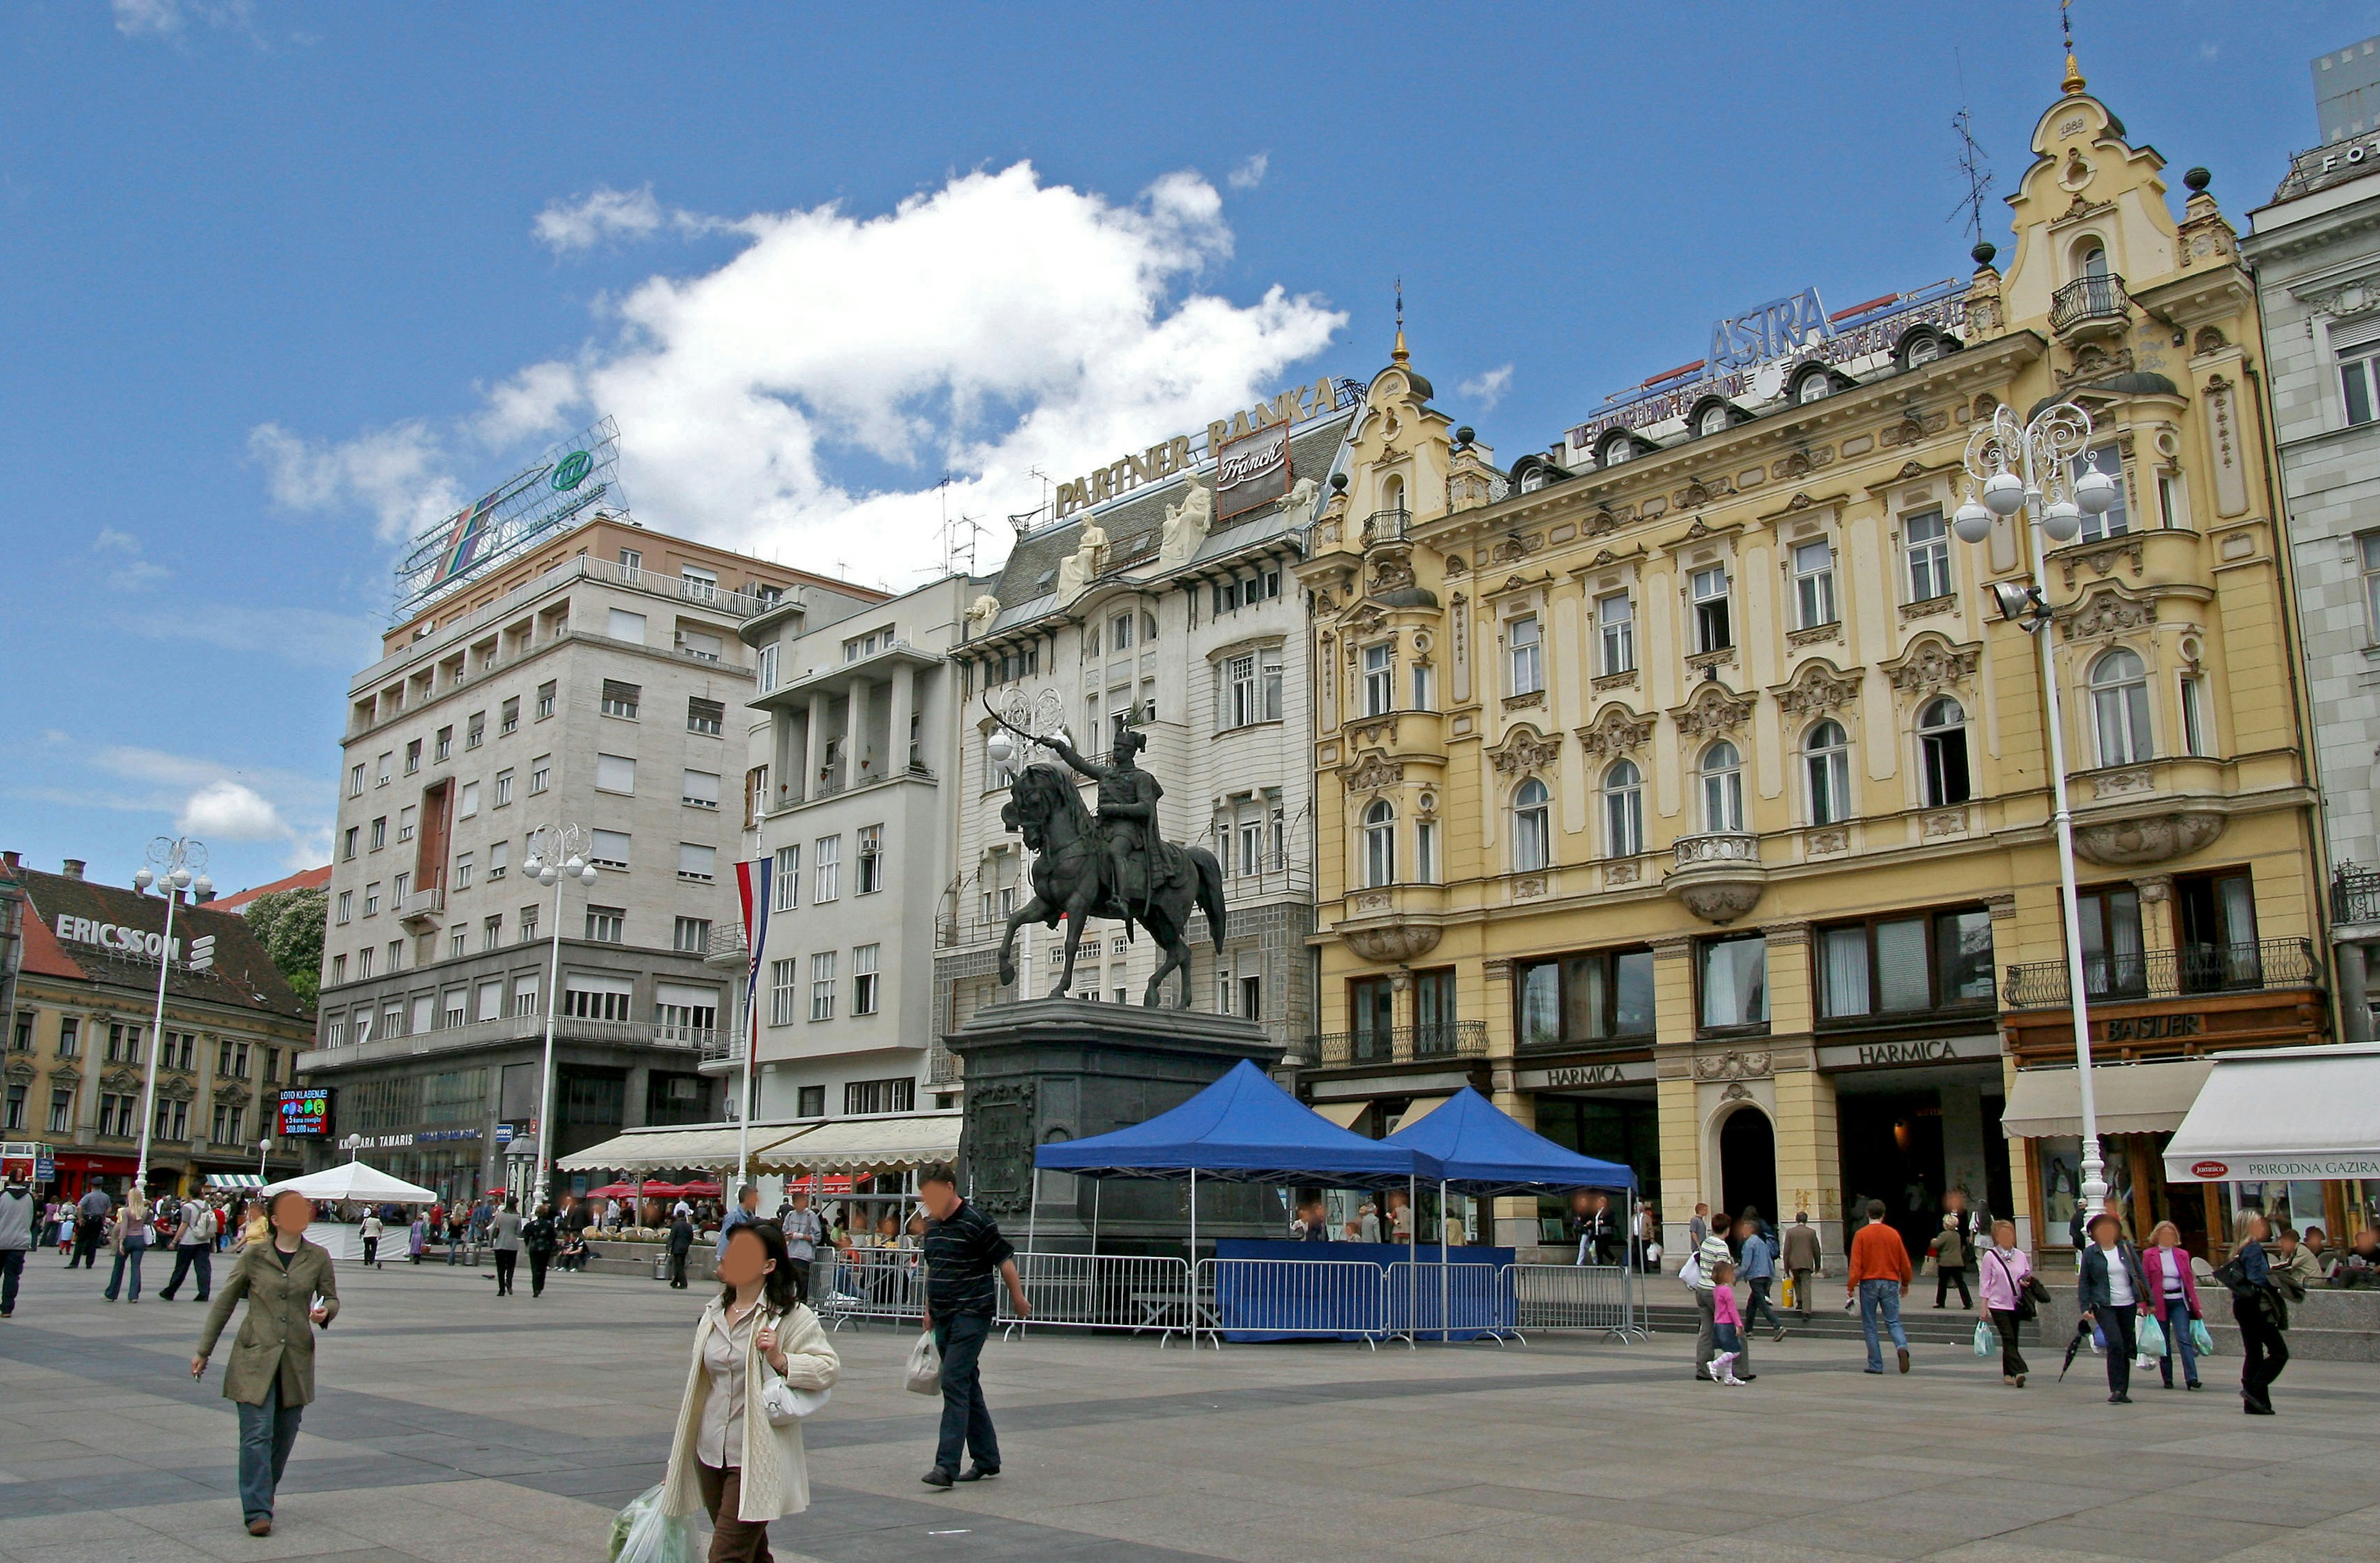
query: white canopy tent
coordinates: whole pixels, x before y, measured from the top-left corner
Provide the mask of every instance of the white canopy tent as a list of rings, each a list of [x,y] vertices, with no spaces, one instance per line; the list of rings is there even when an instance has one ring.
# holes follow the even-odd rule
[[[2380,1043],[2279,1048],[2214,1055],[2211,1073],[2163,1154],[2168,1181],[2380,1179]]]
[[[436,1192],[382,1172],[358,1160],[352,1160],[318,1172],[270,1184],[263,1193],[268,1196],[285,1191],[298,1192],[312,1200],[381,1204],[431,1204],[442,1197]]]

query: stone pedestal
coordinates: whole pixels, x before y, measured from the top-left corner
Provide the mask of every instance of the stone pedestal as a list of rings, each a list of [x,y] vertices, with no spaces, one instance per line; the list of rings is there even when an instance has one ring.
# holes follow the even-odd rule
[[[944,1041],[965,1066],[960,1169],[961,1187],[1023,1248],[1029,1223],[1038,1251],[1090,1252],[1095,1220],[1099,1254],[1184,1254],[1188,1232],[1188,1183],[1145,1180],[1090,1180],[1055,1172],[1040,1173],[1038,1214],[1033,1207],[1032,1157],[1037,1145],[1100,1134],[1145,1121],[1190,1099],[1244,1059],[1269,1069],[1282,1050],[1254,1023],[1230,1016],[1061,998],[985,1007]],[[1202,1255],[1215,1238],[1282,1236],[1287,1217],[1269,1188],[1199,1180],[1198,1237]]]

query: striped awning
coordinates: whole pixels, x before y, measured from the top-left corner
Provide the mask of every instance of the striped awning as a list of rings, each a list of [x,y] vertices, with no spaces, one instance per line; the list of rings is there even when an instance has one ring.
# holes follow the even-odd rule
[[[228,1189],[261,1189],[264,1185],[264,1179],[257,1173],[243,1173],[210,1172],[203,1175],[206,1181],[212,1187]]]
[[[832,1121],[820,1123],[771,1145],[764,1155],[755,1149],[754,1166],[769,1171],[870,1173],[910,1169],[929,1163],[954,1161],[958,1154],[962,1114],[953,1111]]]

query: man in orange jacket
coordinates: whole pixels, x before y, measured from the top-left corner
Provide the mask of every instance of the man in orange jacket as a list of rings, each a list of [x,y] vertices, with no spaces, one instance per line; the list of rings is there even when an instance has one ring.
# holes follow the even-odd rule
[[[1900,1305],[1911,1284],[1912,1274],[1907,1249],[1899,1233],[1886,1221],[1887,1208],[1881,1200],[1869,1200],[1865,1209],[1868,1223],[1856,1233],[1850,1246],[1847,1290],[1857,1296],[1867,1356],[1865,1373],[1877,1374],[1884,1372],[1877,1321],[1880,1314],[1897,1349],[1899,1370],[1903,1374],[1910,1372],[1910,1357]]]

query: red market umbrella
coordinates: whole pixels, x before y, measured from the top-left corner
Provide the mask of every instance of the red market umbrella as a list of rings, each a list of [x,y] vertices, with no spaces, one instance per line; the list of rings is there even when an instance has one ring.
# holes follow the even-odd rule
[[[616,1182],[589,1191],[588,1197],[597,1197],[614,1198],[630,1196],[636,1192],[633,1185]]]
[[[718,1197],[722,1192],[721,1185],[714,1181],[696,1180],[680,1186],[675,1192],[687,1196],[699,1197]]]

